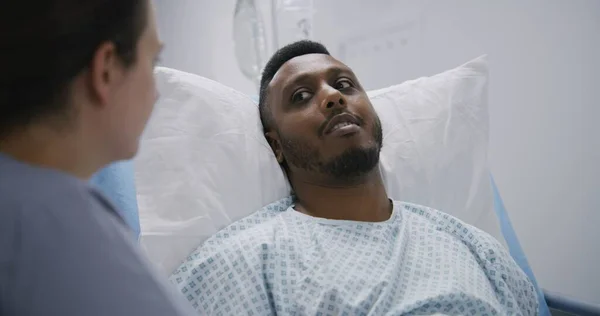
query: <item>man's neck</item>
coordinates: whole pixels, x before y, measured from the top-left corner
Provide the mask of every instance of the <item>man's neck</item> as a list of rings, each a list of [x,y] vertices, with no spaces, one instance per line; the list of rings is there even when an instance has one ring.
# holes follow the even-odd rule
[[[83,180],[89,179],[100,166],[98,157],[94,157],[93,153],[86,149],[89,144],[85,144],[85,141],[75,133],[61,133],[49,127],[41,126],[35,126],[12,134],[5,138],[0,140],[0,152],[21,162],[40,167],[58,170],[70,174]]]
[[[381,176],[377,168],[361,179],[345,185],[340,183],[333,185],[324,181],[313,181],[306,179],[298,179],[298,177],[291,177],[291,183],[297,197],[296,210],[309,215],[322,218],[371,222],[378,222],[387,220],[390,216],[392,207],[385,190]]]

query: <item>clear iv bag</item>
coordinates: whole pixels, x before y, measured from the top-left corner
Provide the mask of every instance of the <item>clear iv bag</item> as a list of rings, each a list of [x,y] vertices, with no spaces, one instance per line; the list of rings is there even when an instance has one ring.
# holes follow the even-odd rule
[[[258,89],[260,82],[260,75],[267,58],[265,32],[264,25],[254,0],[237,0],[234,15],[233,35],[236,58],[241,71],[246,77],[253,81]]]
[[[313,0],[272,0],[272,19],[274,27],[273,30],[273,46],[277,49],[288,44],[299,40],[312,38],[312,31],[314,11]]]

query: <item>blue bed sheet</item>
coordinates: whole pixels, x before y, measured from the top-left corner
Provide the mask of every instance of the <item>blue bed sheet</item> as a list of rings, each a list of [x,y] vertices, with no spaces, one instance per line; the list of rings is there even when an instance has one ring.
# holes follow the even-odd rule
[[[506,241],[509,248],[509,252],[516,262],[527,275],[534,285],[537,291],[539,304],[539,315],[544,316],[551,316],[550,312],[544,297],[543,290],[539,287],[532,270],[524,253],[514,230],[507,212],[506,211],[498,189],[492,176],[491,179],[494,198],[494,208],[500,223],[502,233]]]
[[[94,175],[90,181],[92,185],[96,187],[99,191],[111,201],[126,222],[132,230],[136,241],[139,237],[140,231],[140,226],[136,191],[135,187],[134,168],[132,161],[121,161],[109,165]]]

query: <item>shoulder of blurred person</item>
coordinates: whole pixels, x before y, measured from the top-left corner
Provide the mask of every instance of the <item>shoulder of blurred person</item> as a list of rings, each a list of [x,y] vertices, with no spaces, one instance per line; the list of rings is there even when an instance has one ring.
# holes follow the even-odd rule
[[[155,276],[153,269],[146,261],[134,243],[131,233],[110,203],[85,182],[57,171],[31,166],[0,155],[0,243],[0,313],[4,315],[186,315],[185,304],[175,295],[171,289]]]

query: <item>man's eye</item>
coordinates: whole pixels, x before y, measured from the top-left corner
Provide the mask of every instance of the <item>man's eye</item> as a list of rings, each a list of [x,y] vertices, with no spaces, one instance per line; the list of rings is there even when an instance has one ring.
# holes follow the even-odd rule
[[[345,89],[351,87],[352,87],[352,83],[349,80],[345,79],[341,79],[343,80],[338,80],[335,85],[335,88],[339,90]]]
[[[292,98],[293,103],[300,102],[304,101],[308,99],[313,95],[310,92],[306,91],[302,91],[295,93]]]

